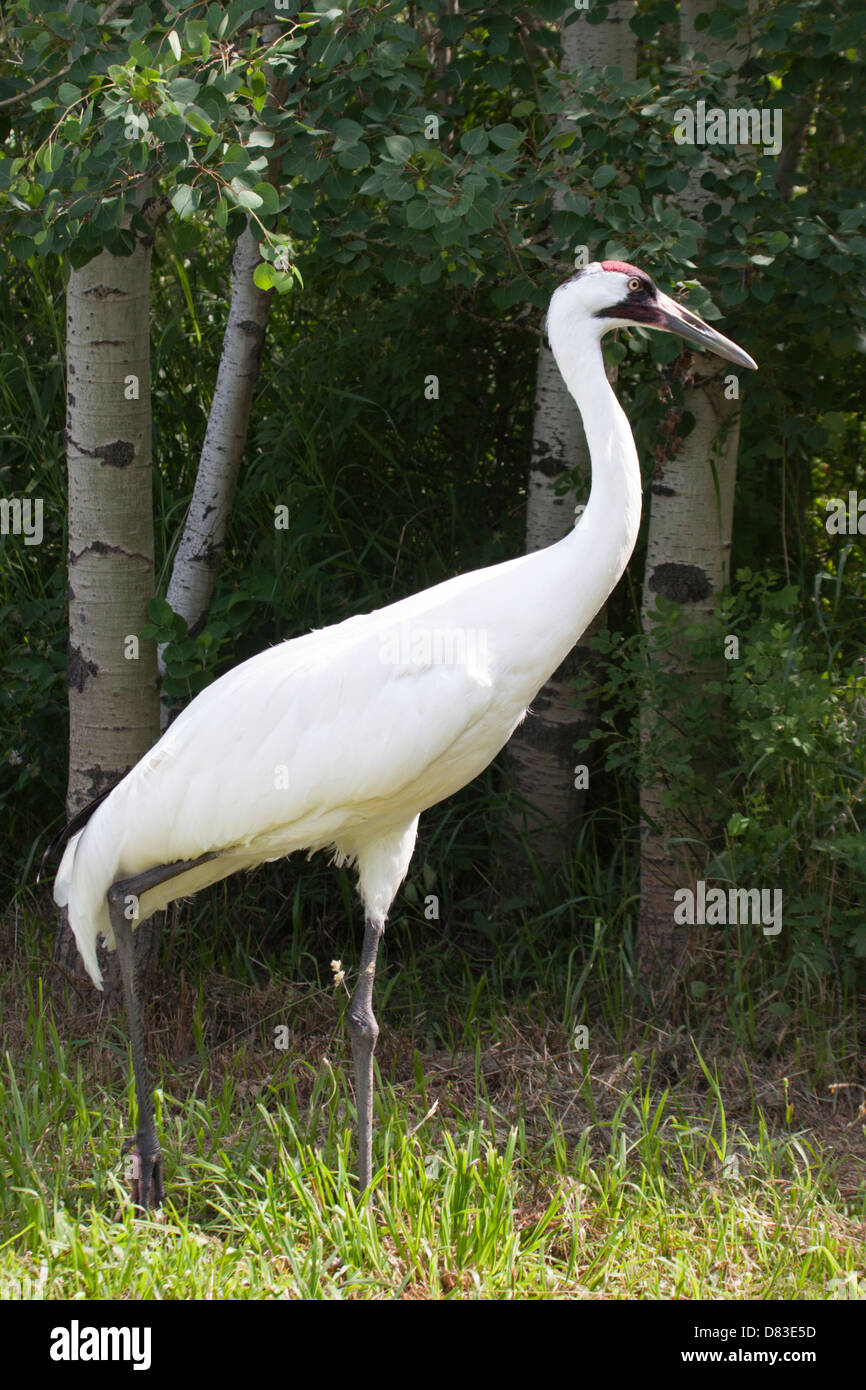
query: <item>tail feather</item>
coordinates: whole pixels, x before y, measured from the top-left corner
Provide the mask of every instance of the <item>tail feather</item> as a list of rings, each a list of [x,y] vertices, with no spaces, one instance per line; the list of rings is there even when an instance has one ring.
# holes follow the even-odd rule
[[[89,927],[89,922],[77,920],[73,922],[70,915],[70,925],[73,930],[79,951],[89,975],[98,989],[103,989],[103,979],[97,956],[97,931]],[[72,883],[77,849],[84,831],[80,829],[67,843],[54,883],[54,898],[57,905],[69,908]]]

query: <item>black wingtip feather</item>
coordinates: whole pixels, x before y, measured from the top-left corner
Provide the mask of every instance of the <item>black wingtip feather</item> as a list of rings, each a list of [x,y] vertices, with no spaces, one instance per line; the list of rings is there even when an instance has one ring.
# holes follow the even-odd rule
[[[39,884],[47,861],[57,854],[60,850],[72,836],[85,826],[98,806],[107,798],[119,783],[115,783],[104,791],[74,816],[50,843],[42,855],[36,877],[36,883]]]

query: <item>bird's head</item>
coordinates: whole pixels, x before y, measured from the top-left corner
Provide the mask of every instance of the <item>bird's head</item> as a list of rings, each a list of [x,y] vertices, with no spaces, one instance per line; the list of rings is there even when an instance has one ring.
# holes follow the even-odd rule
[[[674,333],[742,367],[757,369],[757,365],[750,355],[659,290],[645,272],[625,262],[605,261],[589,264],[554,292],[548,314],[548,333],[553,341],[555,333],[567,334],[594,325],[599,338],[610,329],[634,325]]]

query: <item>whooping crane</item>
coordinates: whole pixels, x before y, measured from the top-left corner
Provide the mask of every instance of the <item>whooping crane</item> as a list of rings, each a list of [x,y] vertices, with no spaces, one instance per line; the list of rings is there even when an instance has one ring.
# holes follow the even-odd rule
[[[98,988],[97,936],[118,951],[131,1036],[138,1112],[139,1202],[143,1209],[162,1200],[163,1176],[134,977],[133,926],[173,901],[238,871],[300,851],[332,850],[336,864],[355,863],[366,917],[360,971],[348,1011],[356,1079],[360,1189],[366,1189],[372,1174],[373,1055],[379,1030],[371,1004],[378,946],[394,896],[407,873],[421,812],[463,787],[489,764],[523,719],[534,696],[555,671],[615,587],[635,546],[641,512],[641,476],[630,426],[605,376],[600,340],[608,330],[635,324],[677,334],[744,368],[757,367],[749,355],[658,290],[646,273],[624,262],[608,261],[588,265],[553,292],[546,327],[555,360],[582,416],[593,467],[589,502],[571,534],[548,548],[449,580],[381,609],[287,641],[244,662],[199,694],[120,783],[74,821],[54,887],[55,902],[64,905],[86,968]]]

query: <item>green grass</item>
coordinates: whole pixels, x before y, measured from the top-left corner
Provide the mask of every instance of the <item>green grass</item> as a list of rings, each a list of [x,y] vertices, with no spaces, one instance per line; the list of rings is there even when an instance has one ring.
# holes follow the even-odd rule
[[[590,1047],[575,1052],[552,997],[521,1009],[492,1001],[468,1023],[450,1001],[430,1004],[452,1014],[450,1028],[429,1030],[429,1020],[392,1027],[382,1005],[374,1185],[369,1197],[359,1201],[354,1173],[353,1105],[344,1035],[345,991],[270,978],[250,986],[213,974],[158,1001],[152,1040],[169,1199],[158,1219],[135,1219],[119,1154],[134,1096],[123,1024],[76,1015],[59,1029],[45,998],[24,979],[27,961],[8,971],[17,988],[2,995],[7,1049],[0,1077],[0,1297],[83,1298],[599,1298],[828,1299],[855,1296],[863,1281],[863,1127],[859,1092],[818,1086],[805,1070],[783,1080],[778,1059],[748,1057],[730,1034],[715,1039],[726,1051],[711,1063],[683,1029],[666,1034],[633,1023],[626,1040],[599,1023],[590,1027]],[[290,1049],[273,1047],[273,1020],[289,1023]],[[452,1045],[430,1043],[447,1033]]]
[[[590,820],[569,867],[522,884],[506,871],[522,859],[499,800],[484,778],[427,816],[408,882],[396,902],[377,968],[376,1009],[380,1024],[373,1190],[360,1200],[355,1176],[354,1107],[344,1014],[357,969],[360,926],[351,874],[299,857],[219,885],[168,915],[161,968],[147,1014],[169,1202],[157,1219],[135,1219],[120,1155],[122,1138],[133,1131],[134,1092],[124,1019],[110,1017],[83,976],[67,993],[48,959],[55,918],[47,889],[40,899],[21,886],[0,925],[0,1298],[374,1298],[837,1299],[863,1293],[866,1136],[858,1045],[858,997],[840,983],[788,972],[785,1019],[773,1012],[779,965],[748,936],[700,941],[674,1008],[661,1022],[634,991],[631,944],[635,894],[627,847],[597,844]],[[440,921],[423,916],[428,894],[439,899]],[[332,960],[342,960],[346,983],[334,985]]]

